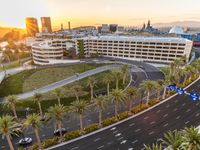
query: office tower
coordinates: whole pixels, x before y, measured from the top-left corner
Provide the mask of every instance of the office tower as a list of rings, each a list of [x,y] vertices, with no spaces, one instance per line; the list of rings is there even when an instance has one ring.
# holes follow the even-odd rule
[[[63,24],[61,24],[61,31],[63,31]]]
[[[71,25],[69,20],[68,25],[68,30],[71,30]]]
[[[116,24],[110,24],[110,32],[116,32],[117,30],[118,25]]]
[[[108,24],[102,24],[101,34],[102,33],[108,33],[109,32],[109,28]]]
[[[30,37],[37,35],[35,34],[40,32],[39,31],[37,20],[36,18],[29,17],[25,19],[26,23],[26,28],[28,36],[32,36]]]
[[[41,17],[42,31],[43,32],[45,33],[52,32],[51,19],[50,17]]]

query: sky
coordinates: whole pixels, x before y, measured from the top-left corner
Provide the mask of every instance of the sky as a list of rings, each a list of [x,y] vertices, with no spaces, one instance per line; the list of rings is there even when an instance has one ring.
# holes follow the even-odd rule
[[[1,4],[0,11],[0,26],[11,26],[24,28],[25,24],[24,19],[27,17],[33,17],[37,18],[40,26],[40,22],[39,18],[42,16],[50,16],[51,18],[53,28],[60,27],[60,24],[63,23],[64,27],[67,26],[67,22],[70,20],[72,27],[88,25],[92,25],[97,26],[104,23],[114,23],[125,26],[136,26],[141,25],[146,22],[150,19],[152,23],[163,23],[177,21],[200,21],[200,0],[0,0]]]

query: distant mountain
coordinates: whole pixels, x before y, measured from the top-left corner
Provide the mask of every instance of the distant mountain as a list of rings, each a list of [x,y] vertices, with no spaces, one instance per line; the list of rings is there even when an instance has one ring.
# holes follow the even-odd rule
[[[153,26],[158,28],[167,27],[179,26],[183,27],[196,28],[200,28],[200,21],[175,21],[177,22],[162,23],[157,23],[153,24]]]
[[[19,28],[5,27],[0,27],[0,38],[1,38],[6,34],[9,32],[11,32],[13,30],[18,31],[22,34],[25,34],[27,32],[23,29]]]

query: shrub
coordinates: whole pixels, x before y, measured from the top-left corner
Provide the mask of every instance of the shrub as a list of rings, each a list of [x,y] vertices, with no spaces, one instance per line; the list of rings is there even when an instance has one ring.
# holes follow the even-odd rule
[[[39,149],[39,145],[35,143],[36,144],[34,144],[30,147],[28,147],[28,150],[38,150]]]
[[[149,105],[152,106],[156,104],[157,103],[159,102],[155,99],[153,99],[149,101]]]
[[[103,119],[102,126],[104,127],[112,124],[117,122],[116,118],[114,117],[110,117],[112,118],[108,118],[104,120]]]
[[[17,148],[17,150],[23,150],[24,148],[20,146],[20,147]]]
[[[149,107],[145,104],[140,104],[142,105],[138,105],[134,107],[133,108],[131,112],[135,114],[140,112],[148,108]]]
[[[130,117],[129,112],[123,112],[118,115],[118,120],[122,120],[129,117],[129,115]]]
[[[58,138],[56,137],[57,138],[48,139],[44,140],[42,144],[43,148],[45,148],[58,144]]]
[[[89,127],[84,128],[84,130],[86,134],[96,130],[99,129],[98,124],[92,124],[88,126]]]
[[[72,131],[64,134],[65,141],[66,140],[70,140],[78,137],[82,135],[81,134],[79,130],[75,131]]]

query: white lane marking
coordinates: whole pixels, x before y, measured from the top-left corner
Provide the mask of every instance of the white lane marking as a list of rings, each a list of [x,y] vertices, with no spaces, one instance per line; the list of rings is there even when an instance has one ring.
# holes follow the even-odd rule
[[[177,116],[176,119],[178,120],[180,117],[181,116]]]
[[[121,136],[121,133],[119,133],[114,136],[117,137]]]
[[[151,125],[155,123],[153,120],[150,124],[151,124]]]
[[[168,123],[166,123],[163,127],[169,126],[168,125]]]
[[[151,135],[155,133],[154,131],[153,131],[148,134]]]
[[[78,149],[80,147],[75,147],[70,150],[73,150]]]
[[[114,142],[108,142],[107,145],[110,145]]]
[[[164,118],[168,116],[168,114],[166,114],[163,116]]]
[[[128,126],[134,126],[136,124],[134,123],[133,123]]]
[[[198,117],[200,114],[198,113],[194,116]]]
[[[104,145],[101,146],[96,149],[100,149],[104,147]]]
[[[175,100],[175,103],[179,102],[177,101],[179,100]]]
[[[185,106],[187,104],[183,103],[182,106]]]
[[[116,127],[114,127],[110,129],[112,131],[116,129]]]
[[[177,111],[179,109],[175,108],[174,111]]]
[[[139,141],[137,139],[133,141],[132,144],[137,143]]]
[[[128,148],[128,150],[133,150],[133,148]]]
[[[170,106],[169,103],[166,107],[167,108],[171,107]]]
[[[128,141],[124,140],[119,144],[124,144]]]
[[[123,137],[121,137],[117,139],[119,141],[123,139]]]
[[[96,142],[100,140],[102,138],[98,138],[93,141]]]
[[[192,109],[187,109],[186,113],[187,112],[190,112],[191,110]]]
[[[136,129],[135,132],[138,132],[142,129]]]
[[[198,104],[200,103],[196,103],[196,106],[200,105]]]
[[[158,111],[155,112],[158,113],[162,110],[158,110]]]
[[[114,134],[118,132],[118,130],[116,130],[112,133]]]
[[[147,116],[143,118],[145,119],[144,120],[148,119],[150,117]]]
[[[190,122],[188,121],[186,122],[184,123],[187,124]]]

